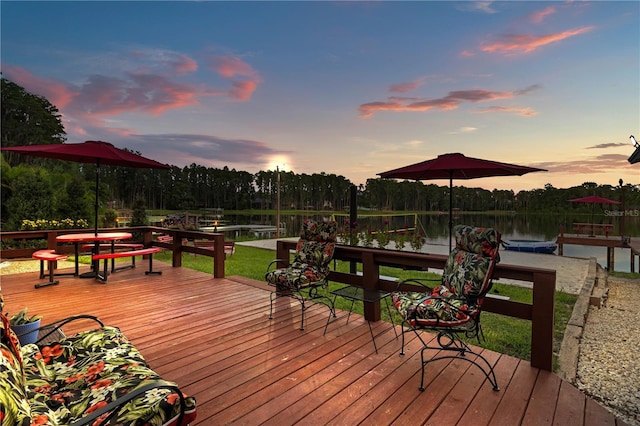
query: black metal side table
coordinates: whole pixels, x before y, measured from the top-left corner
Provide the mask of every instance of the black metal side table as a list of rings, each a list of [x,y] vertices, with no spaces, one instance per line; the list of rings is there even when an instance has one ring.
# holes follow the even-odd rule
[[[376,302],[384,299],[396,338],[398,337],[390,307],[389,308],[388,297],[390,293],[382,290],[370,289],[364,289],[360,287],[352,286],[346,286],[329,292],[334,296],[334,304],[335,306],[335,301],[338,296],[351,301],[351,305],[347,319],[347,324],[348,324],[355,301],[366,302]],[[374,347],[376,353],[378,353],[376,344],[370,321],[367,320],[368,325]]]

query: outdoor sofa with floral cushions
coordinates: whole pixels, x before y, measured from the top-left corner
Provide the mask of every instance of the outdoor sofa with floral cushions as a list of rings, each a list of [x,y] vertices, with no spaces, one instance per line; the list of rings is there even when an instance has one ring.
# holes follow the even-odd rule
[[[195,398],[183,396],[175,384],[164,380],[151,370],[140,353],[116,327],[103,326],[43,345],[29,344],[21,347],[17,338],[10,328],[6,316],[2,315],[2,327],[0,331],[0,419],[2,426],[71,425],[186,425],[196,418]],[[3,306],[0,294],[0,311]]]

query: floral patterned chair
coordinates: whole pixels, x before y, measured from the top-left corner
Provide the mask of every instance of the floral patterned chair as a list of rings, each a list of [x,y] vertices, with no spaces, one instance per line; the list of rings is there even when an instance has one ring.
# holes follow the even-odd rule
[[[421,352],[422,372],[420,390],[424,391],[424,373],[425,365],[436,360],[452,358],[467,360],[480,368],[496,391],[499,389],[492,365],[480,354],[472,349],[461,337],[476,338],[480,343],[480,337],[484,338],[480,322],[480,315],[484,298],[491,287],[494,266],[499,260],[500,233],[491,228],[480,228],[463,225],[459,225],[454,228],[456,245],[447,259],[440,284],[433,288],[428,287],[424,280],[411,279],[400,282],[397,291],[392,293],[392,300],[403,321],[402,346],[401,355],[404,355],[404,338],[405,328],[415,332],[423,345]],[[423,338],[422,330],[435,331],[437,344],[429,345]],[[441,355],[425,360],[425,352],[428,348],[440,351]],[[448,355],[451,350],[454,354]]]
[[[320,293],[321,288],[326,290],[328,285],[329,265],[334,253],[336,241],[337,225],[336,221],[320,222],[308,219],[303,222],[300,238],[297,243],[295,255],[292,263],[286,268],[272,269],[279,263],[289,264],[289,259],[275,259],[269,263],[265,277],[268,284],[276,288],[270,294],[270,313],[269,318],[273,319],[273,302],[280,297],[290,297],[300,301],[302,308],[302,313],[300,330],[304,330],[305,311],[308,307],[307,302],[315,303],[320,302],[329,307],[331,315],[335,317],[335,312],[332,300],[325,294]]]
[[[186,425],[196,418],[195,398],[184,396],[175,384],[164,380],[151,370],[140,353],[117,328],[105,326],[95,317],[86,316],[74,317],[69,320],[92,318],[99,324],[98,328],[42,345],[30,344],[21,347],[5,315],[0,315],[0,421],[3,426],[74,425]],[[0,293],[0,313],[2,310],[2,297]],[[57,325],[66,324],[68,320],[62,320]],[[49,327],[52,332],[58,329]]]

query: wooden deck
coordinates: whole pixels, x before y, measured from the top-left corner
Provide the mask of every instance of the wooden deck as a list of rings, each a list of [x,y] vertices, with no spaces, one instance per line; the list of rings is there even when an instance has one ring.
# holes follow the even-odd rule
[[[495,393],[476,367],[459,360],[434,362],[425,373],[426,391],[419,392],[420,357],[418,340],[410,336],[405,357],[399,355],[400,339],[396,339],[390,324],[381,322],[373,324],[379,354],[375,353],[366,321],[354,314],[347,326],[344,314],[330,323],[327,334],[322,336],[329,309],[318,304],[308,310],[306,331],[299,331],[300,306],[288,299],[278,300],[274,320],[268,320],[269,294],[265,284],[240,277],[215,279],[210,275],[155,262],[153,266],[165,272],[160,276],[144,276],[144,266],[112,274],[107,285],[90,280],[61,276],[59,286],[34,289],[38,273],[28,273],[0,277],[6,312],[15,312],[27,306],[31,312],[43,314],[45,323],[74,314],[89,313],[100,317],[106,324],[118,326],[141,351],[153,368],[167,379],[177,382],[185,392],[198,398],[198,425],[239,424],[254,425],[327,424],[412,425],[423,424],[446,425],[624,425],[596,402],[552,373],[532,368],[528,362],[490,351],[483,352],[494,365],[501,390]]]

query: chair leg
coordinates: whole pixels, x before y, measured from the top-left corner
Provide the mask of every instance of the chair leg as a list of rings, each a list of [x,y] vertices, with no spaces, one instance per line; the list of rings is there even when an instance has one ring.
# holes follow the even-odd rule
[[[445,359],[459,359],[467,361],[479,368],[483,373],[492,386],[494,391],[500,391],[497,380],[493,367],[485,357],[479,353],[474,351],[454,333],[439,332],[437,338],[438,346],[430,346],[423,341],[423,347],[421,351],[421,381],[419,390],[424,392],[424,373],[426,364],[435,361]],[[453,351],[457,353],[453,355],[442,355],[431,358],[425,361],[424,354],[425,349],[426,350]],[[422,338],[418,334],[419,330],[414,330],[422,342]],[[475,356],[475,358],[467,356],[467,354]]]
[[[311,287],[307,292],[307,298],[302,291],[297,291],[286,289],[281,290],[277,289],[271,292],[270,297],[270,310],[269,319],[273,319],[273,302],[280,297],[290,297],[300,302],[302,311],[301,314],[301,323],[300,330],[304,330],[305,312],[309,307],[306,302],[317,303],[321,303],[330,309],[330,316],[336,317],[335,309],[332,301],[328,297],[317,293],[317,287]],[[324,299],[328,300],[328,304],[319,300]],[[326,331],[326,325],[325,327],[325,333]]]

